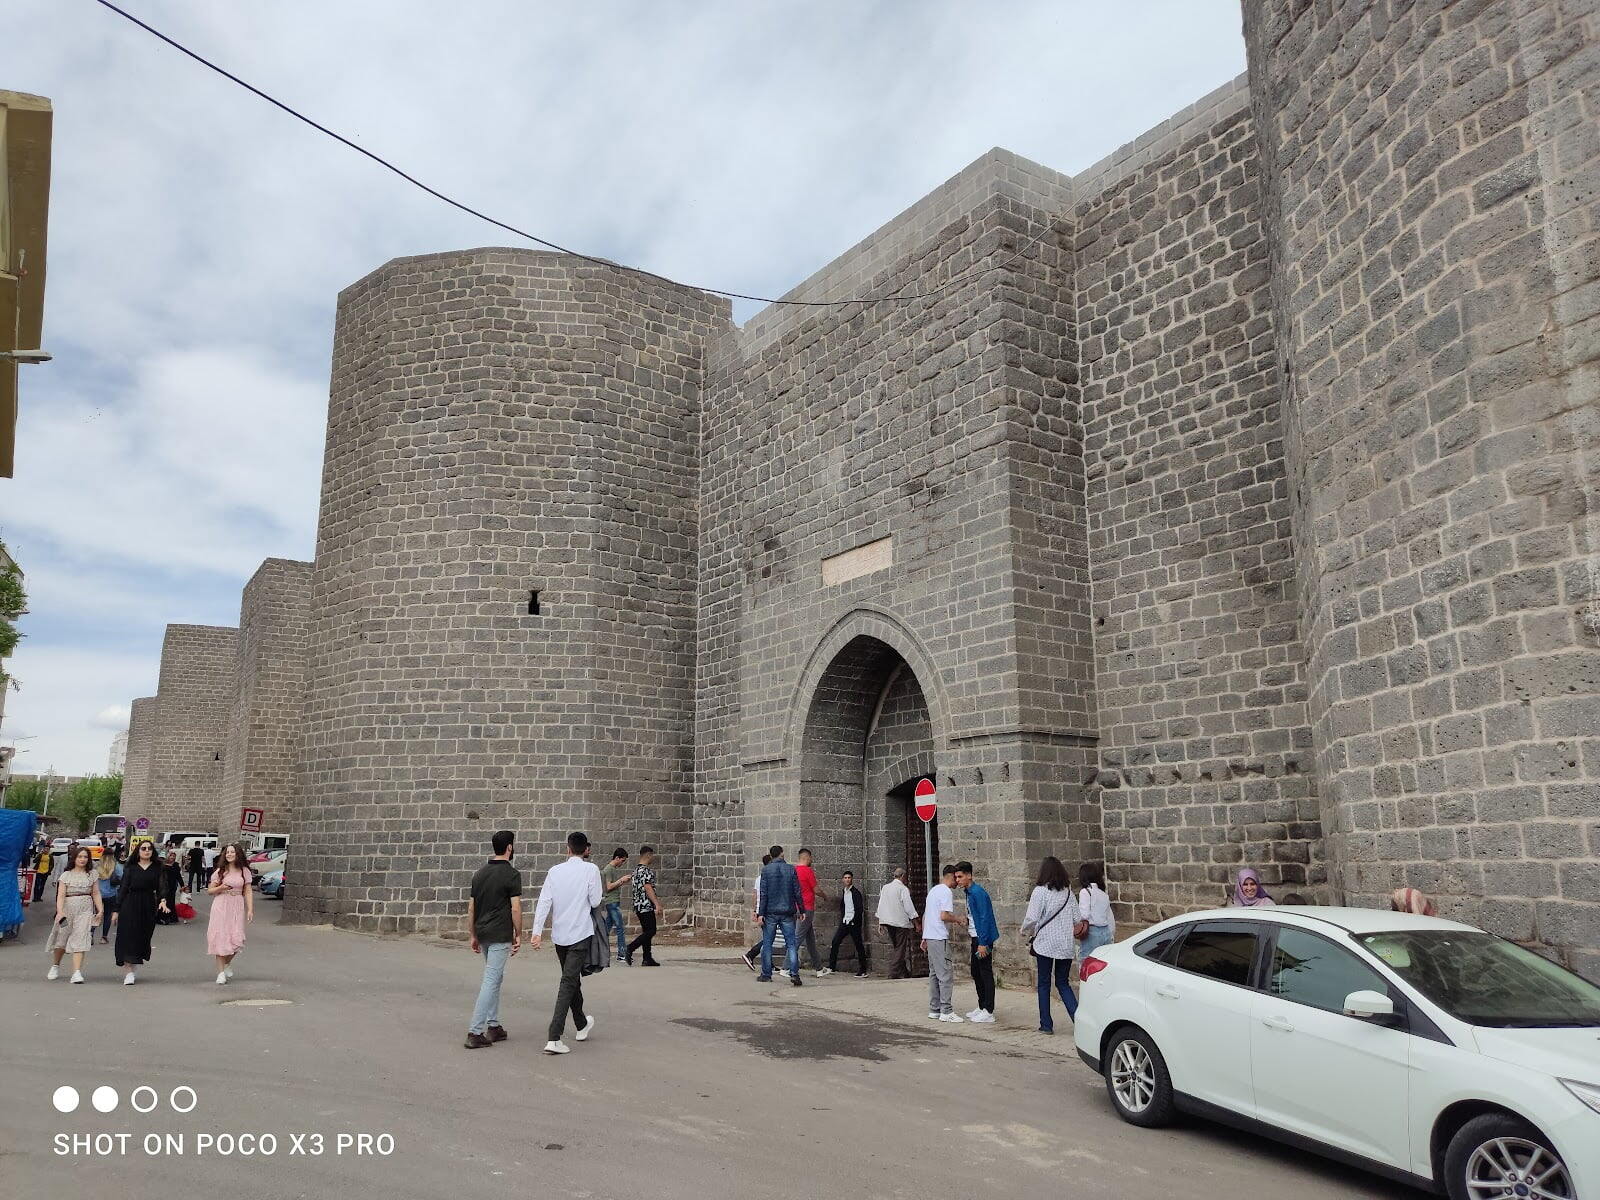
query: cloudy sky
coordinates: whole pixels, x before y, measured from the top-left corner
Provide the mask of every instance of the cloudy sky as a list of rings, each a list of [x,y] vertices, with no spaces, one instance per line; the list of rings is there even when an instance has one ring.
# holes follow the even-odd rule
[[[784,291],[996,144],[1068,173],[1082,169],[1244,69],[1238,0],[977,2],[605,3],[517,0],[276,0],[272,3],[119,0],[121,6],[280,98],[468,202],[557,241],[699,284],[770,296]],[[131,698],[154,693],[165,623],[236,624],[241,584],[265,556],[312,557],[333,307],[339,289],[393,256],[505,242],[507,237],[444,207],[164,46],[91,0],[9,0],[0,87],[49,96],[56,109],[46,332],[54,363],[24,369],[16,480],[0,483],[0,532],[27,573],[30,601],[2,738],[19,740],[18,771],[100,772]]]

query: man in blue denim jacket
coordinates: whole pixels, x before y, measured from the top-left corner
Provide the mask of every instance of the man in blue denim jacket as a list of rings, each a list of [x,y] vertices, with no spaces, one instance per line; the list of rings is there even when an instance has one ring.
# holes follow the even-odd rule
[[[956,885],[965,889],[968,915],[968,929],[971,940],[970,968],[978,999],[978,1007],[967,1015],[968,1020],[978,1023],[993,1023],[996,990],[992,952],[1000,936],[991,899],[986,889],[977,884],[973,876],[973,863],[961,860],[956,867]]]
[[[781,925],[784,933],[786,946],[786,966],[793,986],[800,987],[798,944],[796,940],[796,918],[804,909],[800,882],[794,867],[783,859],[783,847],[774,844],[769,851],[769,861],[760,874],[758,906],[755,914],[762,927],[761,971],[757,979],[763,982],[770,981],[772,976],[772,948],[776,932]]]

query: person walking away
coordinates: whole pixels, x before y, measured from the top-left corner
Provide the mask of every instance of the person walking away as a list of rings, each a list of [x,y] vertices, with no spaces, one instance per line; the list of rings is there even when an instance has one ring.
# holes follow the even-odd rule
[[[1087,931],[1078,943],[1077,958],[1080,965],[1086,957],[1102,946],[1115,941],[1115,921],[1108,896],[1104,889],[1104,864],[1097,861],[1080,864],[1079,891],[1077,897],[1078,917],[1088,925]]]
[[[759,972],[758,965],[762,942],[759,937],[741,957],[751,972]],[[752,903],[752,923],[760,927],[760,871],[752,883],[751,891]],[[763,869],[770,863],[770,854],[763,854],[760,865]]]
[[[657,928],[657,920],[661,907],[655,891],[656,874],[652,866],[654,854],[653,846],[644,845],[640,848],[637,866],[632,875],[632,906],[641,932],[626,948],[623,961],[631,967],[635,950],[642,950],[642,962],[645,967],[657,967],[661,964],[653,958],[652,944]]]
[[[204,861],[205,855],[203,849],[198,845],[190,848],[187,854],[188,890],[192,893],[197,893],[205,888],[206,871]]]
[[[62,957],[69,952],[73,957],[72,984],[85,983],[82,969],[86,953],[92,948],[95,923],[103,917],[98,877],[89,848],[74,845],[67,852],[56,890],[55,921],[46,946],[52,957],[52,964],[47,973],[47,980],[59,978]]]
[[[921,947],[928,957],[930,990],[929,1018],[959,1024],[964,1019],[952,1011],[953,970],[948,955],[949,926],[963,920],[954,914],[952,885],[955,878],[955,866],[946,864],[941,867],[940,882],[929,888],[923,913]]]
[[[776,934],[781,927],[785,939],[787,972],[794,987],[802,986],[799,974],[799,957],[796,933],[796,919],[803,910],[803,897],[796,869],[785,860],[782,846],[774,845],[769,849],[769,860],[760,875],[757,917],[762,929],[761,969],[757,982],[770,982],[772,978],[772,946]]]
[[[539,951],[546,920],[551,922],[551,933],[561,971],[556,1002],[544,1051],[549,1054],[564,1054],[571,1051],[562,1039],[569,1012],[574,1022],[576,1041],[586,1041],[595,1027],[595,1018],[585,1013],[580,974],[589,957],[589,944],[594,935],[592,910],[600,904],[604,893],[600,870],[588,860],[591,843],[584,832],[572,832],[567,839],[568,858],[548,871],[537,902],[530,946]],[[647,848],[641,848],[640,859],[643,864]]]
[[[517,952],[522,939],[521,874],[514,866],[514,831],[500,830],[491,837],[492,857],[472,876],[467,915],[471,951],[483,954],[485,962],[482,981],[465,1042],[465,1048],[481,1048],[506,1039],[508,1035],[499,1022],[499,1000],[506,964]]]
[[[614,929],[616,940],[616,954],[618,961],[627,962],[626,947],[627,935],[622,906],[625,900],[631,899],[627,890],[632,876],[625,870],[629,852],[617,846],[608,865],[602,872],[603,885],[605,890],[605,915],[608,932]]]
[[[793,868],[799,880],[803,904],[803,908],[798,920],[797,935],[807,950],[811,967],[818,977],[831,973],[831,969],[824,969],[817,945],[815,931],[815,906],[819,897],[825,898],[824,894],[819,892],[810,849],[803,847],[797,852],[797,861]]]
[[[833,936],[829,955],[828,974],[837,969],[839,949],[842,941],[847,935],[852,941],[855,949],[857,964],[856,978],[865,978],[868,972],[868,958],[862,935],[864,924],[864,897],[854,883],[853,872],[845,871],[841,877],[841,891],[839,899],[839,924]]]
[[[114,955],[117,966],[125,968],[124,986],[135,984],[137,968],[151,959],[153,932],[161,911],[167,907],[164,892],[162,864],[158,861],[154,842],[146,840],[137,843],[132,859],[125,867],[113,920],[115,926]]]
[[[1042,860],[1022,925],[1022,933],[1030,942],[1035,961],[1039,1016],[1039,1032],[1052,1035],[1051,988],[1053,982],[1070,1018],[1075,1020],[1077,1002],[1069,984],[1075,937],[1085,930],[1071,887],[1071,879],[1064,865],[1053,855]]]
[[[160,892],[165,906],[159,911],[158,923],[165,925],[180,923],[175,911],[177,893],[182,881],[182,870],[177,858],[176,848],[169,848],[166,852],[164,859],[159,865],[160,875]]]
[[[122,875],[122,866],[115,854],[108,851],[103,854],[97,866],[98,884],[101,902],[100,943],[109,944],[109,933],[115,908],[115,899]]]
[[[1235,907],[1275,906],[1275,902],[1260,881],[1259,875],[1253,868],[1241,868],[1236,875],[1228,906]]]
[[[47,846],[42,846],[36,857],[34,866],[35,872],[33,902],[40,902],[47,888],[53,868],[53,857]]]
[[[911,973],[910,959],[913,929],[918,917],[909,889],[905,883],[906,871],[902,866],[894,870],[892,879],[882,888],[878,901],[876,916],[891,945],[892,959],[889,977],[893,979],[909,977]]]
[[[963,860],[956,865],[956,881],[966,892],[968,933],[971,940],[970,953],[970,970],[977,994],[977,1007],[967,1014],[967,1019],[977,1023],[993,1023],[996,991],[993,952],[999,936],[991,899],[986,889],[975,881],[972,862]]]
[[[253,893],[247,856],[241,845],[229,844],[221,849],[207,892],[214,897],[208,917],[207,950],[215,959],[218,971],[215,983],[225,985],[234,974],[230,963],[245,944],[247,925],[253,921]]]

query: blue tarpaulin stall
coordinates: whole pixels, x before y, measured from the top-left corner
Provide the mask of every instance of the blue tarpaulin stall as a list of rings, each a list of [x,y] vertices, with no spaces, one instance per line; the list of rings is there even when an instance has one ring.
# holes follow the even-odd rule
[[[19,870],[33,843],[37,825],[37,814],[29,810],[0,809],[0,936],[12,936],[23,923],[24,910],[21,903],[18,882]]]

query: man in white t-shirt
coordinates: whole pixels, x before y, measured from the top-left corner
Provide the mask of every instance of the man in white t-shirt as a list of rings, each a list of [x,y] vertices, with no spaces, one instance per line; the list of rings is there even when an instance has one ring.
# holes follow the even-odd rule
[[[947,952],[950,925],[964,925],[964,918],[955,916],[953,898],[954,866],[946,863],[941,869],[941,882],[929,889],[922,920],[922,948],[928,957],[930,989],[929,1018],[949,1023],[960,1023],[964,1019],[952,1011],[953,970]]]

